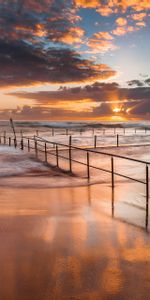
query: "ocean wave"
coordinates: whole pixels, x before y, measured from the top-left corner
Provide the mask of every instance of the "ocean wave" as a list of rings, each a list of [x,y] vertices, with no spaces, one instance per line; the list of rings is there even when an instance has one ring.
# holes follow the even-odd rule
[[[79,121],[81,122],[75,121],[62,121],[64,122],[57,121],[53,122],[55,121],[49,122],[51,121],[14,121],[14,125],[17,127],[22,127],[22,128],[26,127],[31,128],[42,128],[40,127],[47,128],[68,128],[72,129],[97,128],[133,128],[150,129],[150,123],[149,121],[125,122],[103,122]],[[0,126],[3,127],[10,126],[9,121],[0,121]]]

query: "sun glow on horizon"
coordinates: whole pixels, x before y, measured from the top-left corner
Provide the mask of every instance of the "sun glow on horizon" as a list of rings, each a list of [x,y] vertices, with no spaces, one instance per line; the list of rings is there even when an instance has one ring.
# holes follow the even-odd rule
[[[119,107],[114,107],[113,110],[113,112],[118,113],[122,111],[123,110]]]

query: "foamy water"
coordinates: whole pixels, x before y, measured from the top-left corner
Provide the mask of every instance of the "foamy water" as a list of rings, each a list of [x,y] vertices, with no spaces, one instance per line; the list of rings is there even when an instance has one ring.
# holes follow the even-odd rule
[[[94,144],[94,135],[98,133],[97,142],[97,151],[102,151],[114,154],[118,154],[126,157],[139,159],[150,163],[150,146],[140,146],[140,143],[148,145],[150,141],[149,131],[145,132],[145,128],[149,129],[149,122],[132,124],[128,123],[112,124],[81,123],[65,122],[60,123],[48,122],[21,122],[16,124],[17,135],[20,139],[20,130],[23,129],[23,136],[30,136],[37,134],[48,141],[57,142],[68,145],[69,141],[69,134],[72,134],[72,145],[93,148]],[[48,154],[48,160],[49,166],[45,164],[44,153],[38,152],[38,161],[35,157],[34,150],[27,154],[27,147],[23,151],[6,146],[0,146],[0,165],[1,163],[0,175],[1,179],[0,186],[6,187],[27,188],[60,188],[66,186],[70,187],[77,186],[81,186],[89,184],[98,184],[100,191],[104,184],[109,188],[111,187],[111,174],[92,168],[90,168],[90,182],[87,178],[87,166],[73,162],[72,165],[73,176],[68,175],[69,167],[69,162],[65,159],[59,158],[59,168],[61,169],[56,168],[56,160],[55,156]],[[141,183],[136,183],[133,181],[119,176],[115,176],[115,187],[118,188],[117,197],[118,201],[145,209],[145,185]],[[146,176],[145,164],[117,158],[114,158],[114,162],[115,172],[145,182]],[[101,154],[97,154],[90,152],[90,166],[111,170],[111,157]],[[86,151],[72,150],[72,158],[86,164]],[[7,122],[2,122],[1,132],[9,128],[7,136],[12,134]],[[123,147],[111,147],[116,145],[116,134],[119,134],[119,142]],[[68,158],[68,150],[59,150],[61,155]],[[139,147],[125,147],[128,144],[135,144]],[[52,136],[51,127],[53,126],[57,127]],[[53,149],[51,144],[50,150],[52,154],[55,154],[55,148]],[[68,128],[70,132],[68,133],[64,127]],[[124,128],[127,129],[123,136]],[[136,135],[135,132],[135,125],[136,127]]]

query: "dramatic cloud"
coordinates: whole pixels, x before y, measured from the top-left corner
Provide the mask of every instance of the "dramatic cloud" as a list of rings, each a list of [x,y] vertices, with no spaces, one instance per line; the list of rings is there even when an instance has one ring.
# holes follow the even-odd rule
[[[59,41],[64,35],[68,34],[70,30],[72,31],[73,26],[79,19],[78,15],[76,14],[74,9],[73,2],[68,0],[59,0],[55,1],[51,0],[43,0],[39,1],[31,0],[12,0],[10,5],[9,1],[0,1],[0,13],[1,37],[10,40],[15,40],[22,39],[32,43],[36,43],[40,40],[45,41]]]
[[[136,101],[150,100],[150,88],[148,87],[127,88],[123,88],[119,86],[116,82],[108,83],[104,83],[96,82],[91,85],[87,85],[84,87],[78,87],[72,88],[60,87],[60,89],[56,91],[43,91],[34,93],[24,92],[19,92],[11,94],[16,96],[20,98],[33,99],[37,103],[43,106],[44,105],[67,101],[71,101],[74,102],[86,99],[96,102],[106,102],[113,103],[121,101],[129,102]],[[133,82],[137,82],[134,79]]]
[[[127,82],[129,86],[135,86],[133,85],[140,87],[141,87],[145,84],[141,81],[139,80],[132,80]]]
[[[34,93],[30,93],[20,92],[13,94],[19,98],[27,99],[31,99],[35,101],[34,107],[26,106],[11,111],[9,110],[1,111],[1,116],[12,114],[14,115],[16,119],[22,118],[29,119],[37,119],[35,118],[47,119],[50,117],[51,119],[68,118],[79,118],[84,119],[101,117],[114,115],[114,111],[115,107],[119,107],[122,113],[125,117],[131,118],[138,115],[142,117],[145,113],[149,118],[150,114],[150,87],[122,88],[115,82],[106,84],[104,83],[95,82],[94,84],[83,87],[70,88],[60,87],[60,89],[56,91],[46,91]]]
[[[117,25],[122,26],[126,25],[127,24],[127,20],[125,18],[119,17],[121,18],[117,18],[116,21]]]
[[[112,31],[113,34],[119,36],[126,35],[124,34],[130,33],[134,31],[138,30],[138,28],[131,26],[124,26],[126,27],[122,26],[120,26],[118,27]]]
[[[1,67],[0,80],[0,87],[11,86],[26,85],[44,83],[55,83],[76,82],[80,82],[92,81],[96,79],[106,79],[116,74],[113,70],[106,65],[102,64],[94,64],[92,61],[83,59],[74,51],[67,49],[53,48],[49,48],[46,50],[42,50],[44,48],[34,47],[23,42],[17,43],[8,43],[0,40],[0,63]]]
[[[131,9],[134,11],[139,12],[141,11],[150,9],[150,4],[149,0],[131,0],[127,1],[121,0],[114,0],[116,1],[108,0],[104,1],[96,0],[89,0],[91,1],[85,0],[75,0],[75,2],[78,7],[89,8],[96,8],[99,13],[105,16],[109,16],[108,15],[120,12],[124,13],[128,10],[126,9]]]
[[[59,117],[63,115],[71,117],[72,112],[77,116],[95,116],[111,114],[116,103],[124,107],[126,113],[129,106],[133,112],[133,105],[144,111],[143,105],[149,103],[150,91],[150,83],[149,78],[143,78],[143,81],[137,80],[131,80],[128,82],[129,88],[123,88],[116,83],[101,83],[98,81],[103,81],[119,74],[121,83],[123,75],[126,81],[136,76],[132,70],[127,75],[126,66],[130,60],[129,55],[126,55],[126,49],[131,47],[131,43],[137,46],[136,40],[139,30],[143,31],[143,35],[139,36],[144,51],[142,52],[140,42],[139,45],[140,50],[136,52],[135,61],[140,61],[140,52],[145,53],[145,60],[148,62],[146,49],[146,39],[148,35],[147,22],[149,15],[150,4],[149,0],[108,0],[104,1],[98,0],[39,0],[41,1],[33,0],[0,0],[0,87],[4,94],[4,99],[8,98],[8,104],[12,99],[13,105],[9,107],[14,107],[19,104],[20,99],[24,99],[21,105],[28,103],[28,105],[12,111],[16,118],[48,118],[48,116],[54,114]],[[137,76],[137,79],[141,71],[143,73],[148,72],[147,65],[140,63]],[[130,37],[125,39],[127,43],[123,43],[123,36],[128,33],[132,33],[136,32],[133,42]],[[27,92],[10,93],[13,96],[8,96],[8,88],[16,88]],[[52,92],[54,83],[62,85],[60,89]],[[64,88],[65,84],[70,85],[74,84],[83,85],[73,88]],[[9,109],[4,111],[6,112],[1,111],[1,115],[10,113]],[[134,70],[134,59],[129,68]],[[49,88],[44,86],[48,84],[51,91],[41,91]],[[2,108],[10,106],[2,104]],[[107,65],[108,61],[114,68]],[[120,73],[115,72],[116,67]],[[110,53],[117,49],[118,52]],[[106,63],[101,63],[102,58]],[[33,107],[28,106],[33,102]],[[32,93],[28,92],[32,89]]]
[[[143,19],[148,15],[145,13],[138,13],[130,15],[130,19],[131,18],[136,21],[143,21]]]
[[[144,81],[146,85],[147,84],[150,85],[150,78],[149,78]]]
[[[112,40],[114,39],[112,35],[108,32],[98,32],[94,34],[93,35],[89,40],[88,43],[89,48],[91,49],[93,53],[99,53],[106,52],[110,50],[116,50],[117,48],[116,44],[115,46]]]
[[[82,43],[82,39],[85,33],[85,32],[82,28],[78,27],[70,27],[69,31],[63,34],[62,37],[59,38],[58,41],[63,43],[66,44],[70,44],[70,45],[74,43],[76,44],[80,44]],[[53,40],[54,42],[54,39]]]

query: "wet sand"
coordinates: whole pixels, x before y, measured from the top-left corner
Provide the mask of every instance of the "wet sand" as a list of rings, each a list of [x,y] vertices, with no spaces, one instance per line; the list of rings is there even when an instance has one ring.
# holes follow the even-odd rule
[[[5,300],[111,300],[148,300],[150,296],[150,261],[149,234],[136,223],[140,219],[144,223],[145,210],[139,210],[140,217],[135,211],[132,215],[133,207],[118,203],[123,191],[118,184],[118,191],[114,210],[112,204],[111,188],[107,185],[95,185],[90,187],[42,188],[19,188],[0,187],[0,264],[1,268],[0,275],[0,299]]]

